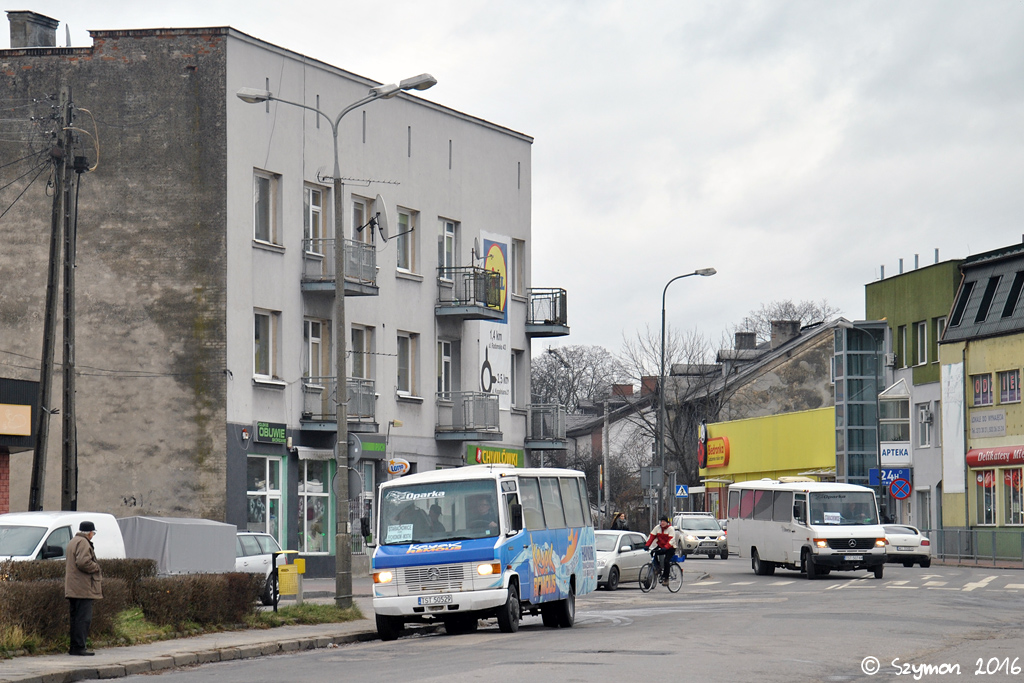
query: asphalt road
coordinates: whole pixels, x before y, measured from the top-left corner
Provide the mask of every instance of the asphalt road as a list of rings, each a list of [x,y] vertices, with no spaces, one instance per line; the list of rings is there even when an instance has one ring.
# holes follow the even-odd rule
[[[477,633],[455,636],[439,633],[245,661],[205,665],[160,675],[161,680],[235,682],[316,680],[328,676],[358,681],[492,681],[497,677],[536,682],[671,680],[696,681],[862,681],[906,675],[903,680],[1024,680],[1024,571],[934,566],[926,569],[888,565],[880,581],[865,572],[833,573],[814,582],[782,569],[773,576],[754,576],[747,561],[734,556],[728,560],[691,559],[687,562],[683,589],[675,596],[662,587],[645,596],[632,584],[613,592],[602,591],[578,598],[576,627],[569,629],[548,629],[535,617],[525,618],[518,634],[501,634],[494,622],[483,622]]]

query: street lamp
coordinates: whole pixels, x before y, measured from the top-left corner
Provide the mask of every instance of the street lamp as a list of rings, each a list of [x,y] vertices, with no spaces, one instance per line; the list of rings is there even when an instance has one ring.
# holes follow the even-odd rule
[[[708,277],[716,274],[716,268],[702,268],[686,274],[677,276],[668,281],[663,289],[661,312],[661,335],[660,370],[658,390],[659,410],[657,425],[657,447],[662,475],[661,491],[664,491],[665,449],[664,444],[665,402],[664,390],[665,378],[665,365],[666,295],[668,287],[675,281],[692,276]],[[659,501],[661,509],[665,508],[663,499]]]
[[[393,84],[372,87],[367,96],[347,106],[333,119],[317,108],[301,103],[285,100],[275,96],[269,91],[243,87],[237,91],[238,98],[249,104],[274,101],[313,111],[331,124],[333,139],[333,179],[335,235],[334,254],[336,287],[334,306],[334,325],[336,377],[336,407],[337,435],[335,453],[337,472],[335,548],[336,574],[335,603],[339,608],[349,608],[352,604],[351,559],[351,536],[349,526],[347,395],[344,272],[343,184],[340,171],[338,140],[339,125],[342,118],[348,113],[375,100],[392,98],[401,91],[429,89],[438,81],[429,74],[421,74]]]

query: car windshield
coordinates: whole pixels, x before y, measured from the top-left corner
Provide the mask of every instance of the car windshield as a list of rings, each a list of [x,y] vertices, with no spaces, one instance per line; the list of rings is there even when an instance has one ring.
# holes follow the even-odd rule
[[[831,492],[809,493],[810,520],[812,524],[837,525],[875,525],[879,524],[876,512],[874,494],[869,491],[829,491]]]
[[[462,540],[497,536],[500,528],[497,507],[497,486],[493,480],[439,482],[427,484],[399,485],[388,487],[382,493],[380,516],[381,524],[381,541],[383,545],[400,545],[416,543]]]
[[[2,525],[0,529],[0,556],[27,556],[33,552],[46,531],[46,527]]]
[[[688,530],[720,530],[720,527],[715,519],[698,517],[699,518],[683,518],[680,522],[680,528]]]
[[[596,547],[596,551],[601,552],[614,552],[617,548],[617,544],[619,536],[616,534],[595,534]]]

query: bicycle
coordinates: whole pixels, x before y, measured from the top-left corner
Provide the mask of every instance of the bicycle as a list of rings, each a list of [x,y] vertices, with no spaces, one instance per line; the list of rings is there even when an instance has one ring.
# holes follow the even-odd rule
[[[661,575],[661,569],[652,555],[652,560],[642,567],[639,576],[639,585],[642,592],[646,593],[652,591]],[[676,593],[681,589],[683,581],[683,573],[682,568],[679,563],[681,559],[679,556],[673,556],[670,561],[669,579],[667,587],[670,592]]]

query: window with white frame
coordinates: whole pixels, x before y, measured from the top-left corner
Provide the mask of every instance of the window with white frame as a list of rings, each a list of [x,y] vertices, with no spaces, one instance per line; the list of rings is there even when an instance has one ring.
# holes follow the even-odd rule
[[[323,368],[329,365],[326,361],[325,354],[326,347],[322,336],[328,327],[326,321],[311,319],[304,319],[304,361],[303,376],[319,378],[324,376]]]
[[[278,187],[277,176],[263,171],[254,171],[253,182],[254,239],[261,242],[278,244],[277,225],[277,195]]]
[[[976,486],[976,503],[977,525],[995,525],[996,489],[996,471],[992,469],[974,471]]]
[[[511,245],[509,270],[508,274],[509,280],[509,289],[512,294],[523,295],[525,292],[525,241],[516,239],[513,239]]]
[[[441,269],[441,276],[446,279],[451,279],[450,269],[456,267],[456,246],[457,224],[453,221],[445,219],[440,219],[438,241],[438,268]]]
[[[412,396],[416,394],[416,363],[418,335],[406,332],[399,332],[397,336],[397,390],[399,394]]]
[[[510,380],[510,393],[511,405],[516,408],[523,407],[523,402],[522,389],[525,385],[525,365],[524,361],[525,355],[522,350],[513,350],[511,357]]]
[[[1000,387],[1000,403],[1017,403],[1021,402],[1020,372],[1019,368],[1011,370],[998,372]]]
[[[1003,501],[1002,501],[1004,524],[1018,526],[1024,524],[1024,511],[1022,507],[1022,468],[1008,468],[1003,470]]]
[[[947,318],[944,316],[935,318],[935,330],[934,328],[935,349],[932,363],[939,363],[938,342],[941,340],[945,330]]]
[[[417,217],[416,213],[405,210],[399,208],[398,215],[398,222],[396,234],[397,244],[397,266],[400,270],[415,272],[416,265],[415,258],[415,240],[416,234],[415,230]]]
[[[258,378],[269,379],[277,376],[277,335],[279,320],[279,312],[256,309],[254,313],[254,375]]]
[[[283,489],[281,459],[273,456],[250,455],[247,459],[247,531],[269,533],[283,546],[285,545],[281,530],[282,494]]]
[[[971,375],[971,380],[973,388],[973,406],[986,406],[993,405],[993,391],[991,378],[990,374]]]
[[[931,436],[933,416],[929,403],[917,404],[918,430],[918,447],[929,447],[931,444]]]
[[[452,341],[437,340],[437,393],[448,394],[452,391]]]
[[[331,460],[300,460],[298,470],[299,483],[298,488],[298,549],[300,553],[323,554],[330,552],[330,495],[328,485],[331,480]]]
[[[351,329],[351,335],[349,349],[349,377],[363,379],[371,379],[373,375],[372,355],[373,339],[373,328],[357,325],[353,325]]]
[[[352,198],[352,233],[355,240],[368,244],[375,244],[374,226],[367,226],[372,208],[372,200],[354,196]]]
[[[916,364],[921,365],[927,363],[927,355],[928,349],[927,342],[926,321],[921,321],[914,324],[915,334]]]
[[[899,326],[898,330],[899,338],[899,347],[900,363],[901,367],[907,367],[911,364],[908,361],[910,353],[910,349],[907,342],[907,326]]]
[[[303,233],[305,250],[308,253],[320,255],[325,254],[324,235],[323,203],[324,193],[322,189],[306,185],[304,189],[304,211],[303,215],[304,227]]]

